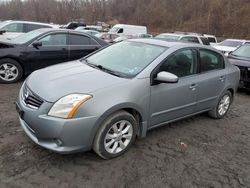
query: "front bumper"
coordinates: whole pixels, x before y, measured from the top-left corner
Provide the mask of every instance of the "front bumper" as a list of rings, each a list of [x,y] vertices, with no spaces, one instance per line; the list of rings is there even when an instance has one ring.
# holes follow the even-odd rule
[[[34,142],[40,146],[53,151],[59,153],[65,154],[78,152],[83,151],[87,151],[91,149],[96,130],[95,128],[98,117],[88,117],[73,119],[64,119],[52,117],[47,115],[49,110],[53,104],[45,101],[37,110],[32,109],[26,106],[22,100],[21,94],[23,89],[21,89],[18,99],[17,104],[19,113],[22,112],[19,116],[19,120],[22,127],[28,137]]]
[[[249,67],[237,66],[240,70],[240,79],[239,88],[248,88],[249,90],[250,86],[250,69]]]

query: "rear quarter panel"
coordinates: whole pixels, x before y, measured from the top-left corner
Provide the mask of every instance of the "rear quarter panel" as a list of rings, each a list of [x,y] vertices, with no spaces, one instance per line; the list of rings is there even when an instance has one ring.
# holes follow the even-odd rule
[[[239,84],[240,76],[240,72],[239,68],[231,64],[227,58],[225,58],[225,63],[228,75],[227,74],[226,85],[226,89],[232,88],[234,91],[235,92],[236,92]]]

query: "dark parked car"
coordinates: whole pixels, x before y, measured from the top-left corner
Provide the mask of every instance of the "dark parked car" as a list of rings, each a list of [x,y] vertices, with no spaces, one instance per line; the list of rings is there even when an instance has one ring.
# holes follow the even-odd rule
[[[228,57],[230,62],[235,65],[240,69],[241,74],[239,87],[243,88],[247,88],[250,89],[250,44],[246,44],[244,45],[243,45],[234,51],[235,52],[230,53]]]
[[[79,59],[89,54],[106,45],[107,43],[93,36],[84,33],[71,30],[39,29],[22,35],[16,38],[9,41],[4,42],[0,42],[0,82],[5,83],[12,83],[17,81],[24,75],[26,75],[38,69],[43,68],[48,66],[68,61],[73,60]]]

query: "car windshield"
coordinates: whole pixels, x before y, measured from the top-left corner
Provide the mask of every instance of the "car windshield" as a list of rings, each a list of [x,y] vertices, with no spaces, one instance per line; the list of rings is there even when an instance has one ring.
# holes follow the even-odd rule
[[[44,30],[33,30],[33,31],[23,34],[15,38],[10,40],[11,43],[18,44],[24,44],[37,37],[43,33],[44,33]]]
[[[99,33],[95,35],[95,37],[100,38],[104,35],[103,33]]]
[[[110,29],[110,33],[111,32],[117,33],[118,32],[120,28],[118,27],[114,27]]]
[[[246,46],[242,46],[233,52],[232,55],[243,57],[245,57],[250,58],[250,52],[249,54],[250,50],[250,45],[244,45]]]
[[[0,23],[0,31],[2,27],[6,25],[6,23],[9,23],[5,21],[1,22]]]
[[[179,38],[179,36],[175,35],[161,34],[159,35],[158,35],[154,38],[160,38],[172,40],[178,40]]]
[[[104,71],[109,69],[109,73],[114,73],[118,76],[125,77],[133,77],[140,72],[155,59],[168,48],[165,47],[137,42],[129,41],[125,41],[123,42],[117,43],[106,48],[94,54],[86,59],[84,59],[86,63],[90,65],[90,66],[94,66]]]
[[[236,47],[242,45],[243,42],[241,41],[225,40],[221,42],[220,45],[223,46]]]

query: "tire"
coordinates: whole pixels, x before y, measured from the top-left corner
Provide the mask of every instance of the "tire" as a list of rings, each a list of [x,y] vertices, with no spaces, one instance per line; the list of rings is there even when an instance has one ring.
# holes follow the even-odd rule
[[[20,64],[16,61],[12,59],[6,58],[0,60],[0,83],[11,84],[9,83],[14,83],[20,80],[23,75],[23,70]]]
[[[98,155],[104,159],[111,159],[119,156],[125,153],[130,147],[133,143],[136,137],[137,129],[137,122],[135,118],[129,113],[125,111],[119,111],[113,114],[104,121],[97,132],[94,142],[93,149]],[[115,131],[114,127],[117,127],[117,130]],[[127,130],[126,134],[121,133],[124,132]],[[109,136],[106,135],[111,135]]]
[[[232,96],[231,92],[227,91],[223,93],[219,99],[219,100],[216,107],[212,110],[208,112],[209,116],[215,119],[221,119],[226,116],[226,115],[229,110],[233,99]],[[228,104],[224,103],[224,105],[221,103],[223,103],[223,99],[225,103],[225,100],[227,98],[229,99]],[[223,109],[224,107],[224,110],[220,111],[222,106]]]

